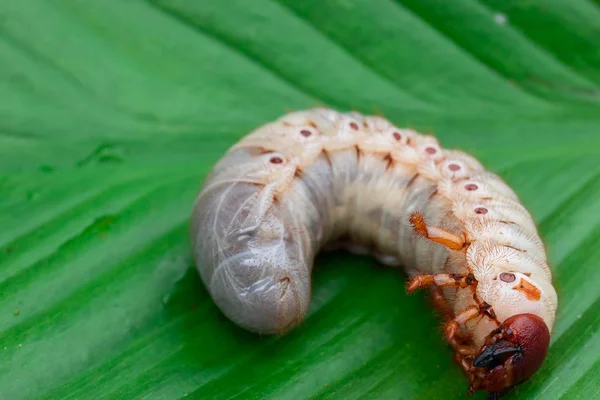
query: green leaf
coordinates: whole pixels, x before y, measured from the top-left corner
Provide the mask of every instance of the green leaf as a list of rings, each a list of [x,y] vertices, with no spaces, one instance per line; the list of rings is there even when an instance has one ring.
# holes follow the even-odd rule
[[[423,295],[404,295],[405,276],[399,271],[377,267],[373,259],[335,253],[319,257],[314,275],[314,294],[309,319],[285,337],[260,337],[237,328],[217,310],[196,274],[188,242],[188,224],[192,203],[207,172],[229,146],[250,130],[287,112],[317,105],[382,114],[399,125],[436,133],[444,146],[471,152],[513,186],[538,223],[551,258],[560,305],[549,355],[541,370],[511,396],[530,399],[590,399],[600,390],[600,267],[600,52],[600,8],[597,0],[226,0],[26,0],[0,1],[0,370],[0,399],[264,399],[400,399],[463,398],[467,383],[441,336],[440,322]]]

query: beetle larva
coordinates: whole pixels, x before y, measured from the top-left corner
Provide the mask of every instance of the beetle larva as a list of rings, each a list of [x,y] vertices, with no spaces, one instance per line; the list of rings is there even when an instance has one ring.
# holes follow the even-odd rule
[[[446,336],[470,382],[469,393],[486,389],[494,399],[531,376],[542,365],[547,353],[558,302],[544,248],[532,218],[509,187],[498,176],[486,171],[477,160],[462,152],[443,150],[435,138],[396,127],[383,118],[318,108],[285,115],[242,138],[214,167],[194,205],[191,233],[195,258],[203,283],[222,312],[240,326],[257,333],[285,333],[304,319],[311,297],[311,270],[315,256],[326,244],[348,242],[355,251],[369,251],[385,264],[403,266],[409,277],[408,292],[423,287],[430,288],[435,304],[444,311]]]

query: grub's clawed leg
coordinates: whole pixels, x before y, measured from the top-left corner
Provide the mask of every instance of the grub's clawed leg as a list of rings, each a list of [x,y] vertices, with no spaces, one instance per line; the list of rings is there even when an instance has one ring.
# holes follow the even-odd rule
[[[460,333],[460,326],[464,324],[468,321],[480,315],[479,307],[475,306],[471,306],[458,314],[451,320],[445,326],[446,339],[454,349],[459,360],[462,366],[465,357],[473,356],[476,350],[472,346],[468,346],[465,340]]]
[[[435,306],[442,314],[447,322],[445,326],[445,337],[454,350],[456,363],[461,366],[470,381],[469,394],[473,393],[480,389],[483,381],[484,376],[480,368],[475,368],[473,364],[479,349],[474,347],[468,336],[464,335],[460,328],[461,325],[482,314],[488,315],[493,312],[491,308],[487,303],[483,303],[477,306],[471,306],[456,315],[448,303],[445,297],[441,287],[431,285],[430,289],[432,296],[431,298]]]
[[[417,212],[413,212],[410,217],[410,222],[416,232],[420,235],[430,240],[443,245],[449,249],[458,251],[464,249],[468,243],[464,238],[434,226],[428,226],[425,221],[423,215]]]
[[[493,319],[497,318],[492,308],[489,304],[485,302],[481,302],[480,304],[471,306],[456,315],[454,321],[460,325],[464,324],[474,318],[485,315]]]
[[[465,288],[474,285],[476,281],[473,275],[469,273],[468,275],[451,274],[418,275],[412,278],[407,287],[407,291],[411,292],[420,288],[428,286],[449,287]]]
[[[475,392],[480,385],[481,377],[478,370],[472,366],[478,349],[474,347],[468,337],[464,336],[460,329],[460,324],[470,320],[480,315],[479,307],[472,306],[457,315],[446,324],[445,330],[447,342],[451,345],[455,352],[455,360],[461,367],[469,379],[470,383],[470,394]]]
[[[460,326],[465,324],[469,321],[480,316],[486,316],[492,319],[496,320],[495,313],[489,304],[482,302],[478,305],[473,305],[468,307],[457,315],[447,323],[445,328],[448,341],[455,351],[455,356],[456,360],[469,378],[470,386],[468,394],[472,394],[481,388],[484,377],[484,372],[479,368],[477,368],[473,365],[476,359],[475,357],[478,350],[468,343],[464,338],[460,329]]]
[[[473,305],[468,307],[459,313],[451,320],[447,323],[445,328],[448,341],[452,344],[453,338],[459,334],[460,330],[460,326],[465,324],[469,321],[480,316],[487,316],[492,319],[496,318],[494,311],[489,304],[483,302],[478,305]]]

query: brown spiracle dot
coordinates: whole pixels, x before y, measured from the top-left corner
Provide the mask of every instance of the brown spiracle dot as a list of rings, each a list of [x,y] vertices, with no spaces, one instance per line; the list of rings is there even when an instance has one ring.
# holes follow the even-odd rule
[[[449,164],[448,168],[452,171],[457,171],[461,169],[460,165],[456,164],[452,163],[454,164]]]
[[[432,155],[436,153],[437,151],[437,149],[433,147],[428,147],[425,149],[426,153],[427,153]]]
[[[488,209],[484,207],[478,207],[474,210],[476,214],[486,214],[488,213]]]
[[[478,189],[478,185],[474,184],[475,183],[471,183],[466,185],[465,184],[465,189],[469,191],[474,191]]]
[[[500,274],[499,278],[504,282],[510,283],[515,281],[516,280],[516,276],[514,274],[505,272]]]
[[[300,134],[304,136],[305,137],[310,137],[312,133],[310,130],[304,129],[300,131]]]
[[[394,131],[393,136],[396,141],[400,141],[402,138],[401,134],[399,132],[395,132]]]
[[[350,122],[352,123],[349,123],[350,128],[352,128],[354,130],[358,130],[359,128],[358,124],[354,122]]]
[[[283,159],[281,157],[275,156],[270,158],[270,162],[273,164],[279,164],[283,163]]]

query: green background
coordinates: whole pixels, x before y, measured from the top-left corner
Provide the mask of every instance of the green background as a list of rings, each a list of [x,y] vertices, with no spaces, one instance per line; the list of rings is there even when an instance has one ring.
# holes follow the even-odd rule
[[[187,231],[192,202],[208,170],[227,148],[248,131],[289,111],[319,105],[384,115],[397,124],[436,134],[444,146],[471,152],[510,183],[533,214],[548,247],[559,296],[559,308],[548,359],[534,379],[519,388],[512,398],[541,399],[591,399],[600,392],[600,245],[600,6],[597,0],[226,0],[1,0],[0,5],[0,399],[295,399],[463,399],[467,383],[441,336],[441,323],[422,294],[405,296],[403,273],[377,266],[373,260],[340,253],[324,255],[316,261],[313,305],[304,325],[282,338],[254,336],[236,327],[220,314],[200,282],[191,258]]]

